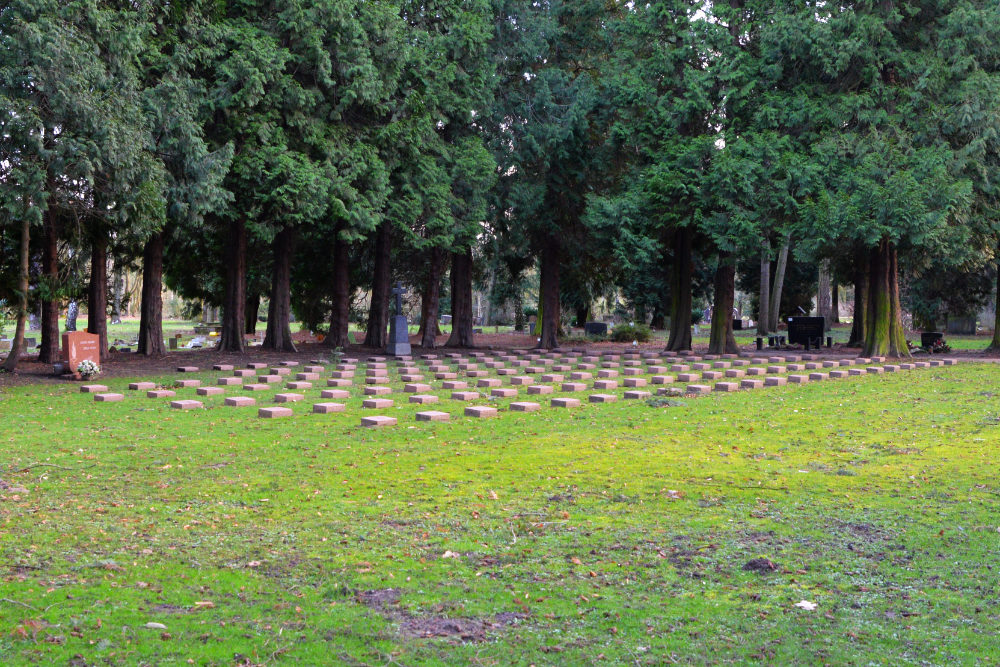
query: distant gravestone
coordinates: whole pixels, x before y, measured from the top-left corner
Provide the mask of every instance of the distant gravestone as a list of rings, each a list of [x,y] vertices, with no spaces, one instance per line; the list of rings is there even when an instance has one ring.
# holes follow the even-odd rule
[[[964,316],[962,317],[948,316],[946,328],[947,333],[958,335],[975,335],[977,331],[977,324],[975,316]]]
[[[450,315],[442,315],[440,318],[441,323],[444,324],[451,324],[452,320],[452,316]]]
[[[79,380],[80,376],[76,369],[82,361],[89,360],[97,364],[100,364],[100,339],[98,335],[80,331],[64,333],[62,337],[63,358],[67,363],[67,370]]]
[[[411,346],[409,340],[407,319],[402,313],[402,297],[405,292],[401,283],[397,283],[396,287],[391,291],[395,298],[395,315],[391,321],[389,335],[389,340],[386,353],[395,356],[407,355],[411,354]]]
[[[584,326],[585,335],[604,336],[608,334],[608,324],[604,322],[587,322]]]
[[[28,318],[28,329],[31,331],[39,331],[41,328],[40,320],[38,316],[34,313],[29,313]]]

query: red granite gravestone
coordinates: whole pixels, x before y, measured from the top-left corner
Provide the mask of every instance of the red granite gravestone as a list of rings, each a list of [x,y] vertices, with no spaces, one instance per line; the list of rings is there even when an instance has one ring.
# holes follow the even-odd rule
[[[100,336],[82,331],[64,333],[62,337],[63,357],[67,363],[68,370],[76,379],[80,379],[80,375],[77,371],[78,364],[86,359],[98,364],[100,363]]]

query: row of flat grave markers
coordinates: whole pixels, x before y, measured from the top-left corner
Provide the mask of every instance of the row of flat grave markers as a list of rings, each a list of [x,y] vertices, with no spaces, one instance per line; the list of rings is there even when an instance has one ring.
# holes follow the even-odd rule
[[[660,385],[657,395],[728,392],[956,364],[953,358],[885,365],[885,358],[824,358],[818,355],[790,355],[744,358],[733,355],[672,356],[665,353],[603,353],[599,355],[580,350],[540,353],[524,350],[499,353],[474,352],[468,354],[422,355],[420,359],[393,358],[394,369],[385,357],[369,357],[364,364],[363,409],[393,408],[391,381],[401,383],[410,403],[421,405],[439,403],[440,397],[430,392],[436,389],[451,391],[450,399],[465,402],[488,398],[478,390],[488,390],[490,399],[516,398],[522,386],[531,395],[570,393],[585,391],[589,386],[602,392],[619,389],[619,377],[627,400],[651,397],[647,385]],[[130,391],[144,391],[149,399],[172,399],[169,407],[181,410],[205,408],[201,400],[177,398],[176,389],[195,389],[198,397],[222,396],[231,385],[249,393],[264,392],[282,384],[289,392],[276,392],[272,399],[277,405],[258,408],[258,416],[265,418],[293,416],[293,410],[282,405],[306,400],[305,394],[324,374],[329,373],[319,398],[327,400],[313,404],[314,414],[344,413],[347,404],[329,401],[349,399],[362,364],[355,358],[342,358],[331,372],[322,360],[298,369],[299,362],[288,361],[272,366],[255,362],[240,370],[226,364],[215,364],[214,371],[232,371],[232,376],[217,377],[215,386],[203,386],[200,379],[178,379],[171,390],[146,381],[130,383]],[[124,394],[110,393],[105,385],[87,384],[80,388],[99,402],[123,402]],[[500,413],[494,406],[466,406],[464,414],[471,417],[494,417]],[[255,406],[257,402],[251,395],[225,396],[224,405],[238,407]],[[432,410],[415,413],[417,421],[449,421],[450,413]],[[384,426],[398,423],[395,417],[378,415],[362,418],[362,426]],[[533,412],[542,408],[538,402],[515,401],[509,404],[510,411]],[[581,405],[580,398],[552,397],[550,406],[567,408]],[[587,396],[590,403],[616,402],[618,394],[596,393]],[[178,373],[198,372],[198,367],[179,367]]]

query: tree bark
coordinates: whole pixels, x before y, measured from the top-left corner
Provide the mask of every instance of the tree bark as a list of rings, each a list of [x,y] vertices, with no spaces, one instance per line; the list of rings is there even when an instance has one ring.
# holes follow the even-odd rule
[[[388,341],[389,305],[391,286],[391,274],[390,270],[391,252],[391,230],[390,223],[384,222],[378,227],[375,243],[375,264],[367,330],[364,345],[381,350],[387,347]]]
[[[272,244],[273,256],[272,281],[266,332],[262,347],[269,350],[296,352],[290,329],[291,307],[290,296],[291,265],[293,250],[294,230],[284,227],[276,236]],[[242,316],[240,320],[242,326],[243,320]]]
[[[870,278],[870,262],[868,250],[861,246],[855,249],[854,256],[854,288],[855,292],[852,327],[847,347],[864,347],[867,336],[868,311],[870,298],[869,282]]]
[[[162,283],[164,240],[164,233],[160,231],[152,235],[145,245],[143,253],[143,275],[138,352],[147,356],[160,356],[165,354],[162,326]]]
[[[493,257],[489,271],[489,278],[486,293],[486,302],[485,313],[483,317],[482,324],[484,327],[492,325],[495,319],[494,296],[496,279],[498,268],[498,264],[497,253],[493,253]]]
[[[259,316],[260,302],[261,296],[258,292],[254,291],[247,296],[245,310],[245,333],[252,335],[256,333]]]
[[[42,363],[53,363],[59,359],[59,301],[57,294],[59,277],[58,272],[58,230],[54,211],[50,208],[46,213],[45,218],[43,242],[42,277],[45,283],[44,296],[42,303],[41,334],[41,345],[38,357],[38,361]]]
[[[676,351],[690,350],[692,346],[692,296],[693,258],[692,248],[693,242],[693,230],[687,227],[675,229],[673,241],[674,260],[671,270],[671,294],[670,331],[666,351]]]
[[[665,326],[665,314],[662,306],[657,306],[650,321],[650,327],[655,330],[662,330]]]
[[[121,324],[121,309],[123,297],[124,281],[119,263],[115,261],[114,274],[112,285],[112,297],[111,324]]]
[[[839,287],[834,278],[834,280],[831,285],[831,305],[830,324],[840,324],[839,305],[840,300],[839,297]]]
[[[551,235],[542,247],[540,286],[540,317],[541,325],[540,340],[537,347],[547,349],[552,349],[558,347],[558,334],[560,322],[560,272],[561,250],[559,238]]]
[[[429,264],[429,272],[426,285],[422,295],[421,319],[420,332],[421,340],[420,345],[424,348],[433,350],[436,346],[436,339],[439,329],[438,325],[440,304],[440,286],[444,265],[444,251],[439,247],[434,246],[430,251]]]
[[[21,232],[19,260],[18,295],[17,319],[12,347],[2,366],[4,370],[12,372],[16,369],[24,343],[28,309],[29,274],[30,266],[30,224],[27,216],[23,216],[21,222]]]
[[[95,229],[92,244],[90,281],[88,291],[88,332],[99,336],[100,360],[106,359],[108,347],[107,322],[107,248],[108,240],[104,229]]]
[[[819,264],[818,275],[817,298],[817,315],[824,318],[824,331],[829,330],[832,320],[832,304],[831,287],[832,279],[830,269],[830,260],[824,259]]]
[[[452,254],[451,284],[452,312],[452,332],[446,344],[447,347],[474,348],[472,293],[472,256],[471,248],[461,252]]]
[[[323,343],[327,347],[346,349],[350,343],[348,335],[349,331],[350,299],[349,244],[340,238],[339,227],[334,238],[332,280],[332,305],[329,332]]]
[[[899,296],[897,262],[895,246],[885,238],[871,250],[870,259],[868,326],[864,352],[866,356],[910,357],[902,324]]]
[[[715,274],[714,283],[714,298],[708,354],[731,354],[738,353],[739,349],[735,339],[733,328],[733,311],[735,295],[735,277],[736,269],[734,260],[729,253],[720,253],[719,264]]]
[[[771,331],[777,332],[780,319],[780,309],[783,286],[787,265],[790,243],[790,234],[786,234],[784,238],[783,243],[778,255],[770,301],[770,316],[769,327]]]
[[[225,291],[223,303],[222,333],[216,348],[221,351],[240,353],[245,352],[245,333],[247,324],[246,309],[247,249],[247,234],[245,222],[241,219],[230,221],[225,254]]]
[[[524,314],[523,299],[520,290],[517,290],[513,298],[514,311],[514,325],[515,331],[524,331],[526,324]]]
[[[770,326],[770,266],[771,262],[770,257],[770,242],[765,238],[762,243],[761,253],[758,321],[757,332],[759,336],[767,336],[772,330]]]
[[[575,320],[574,325],[579,328],[584,328],[589,319],[590,307],[587,305],[578,306],[575,310]]]
[[[993,334],[991,342],[986,349],[992,352],[1000,350],[1000,242],[998,246],[997,256],[998,260],[997,265],[997,290],[994,302],[994,310],[995,310]]]

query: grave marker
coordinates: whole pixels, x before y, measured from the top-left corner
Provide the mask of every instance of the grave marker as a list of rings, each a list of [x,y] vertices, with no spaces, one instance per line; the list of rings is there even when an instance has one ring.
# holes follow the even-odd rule
[[[76,331],[66,333],[62,335],[63,359],[67,362],[68,370],[76,379],[80,378],[77,368],[82,361],[88,360],[100,365],[100,336],[85,332]]]

